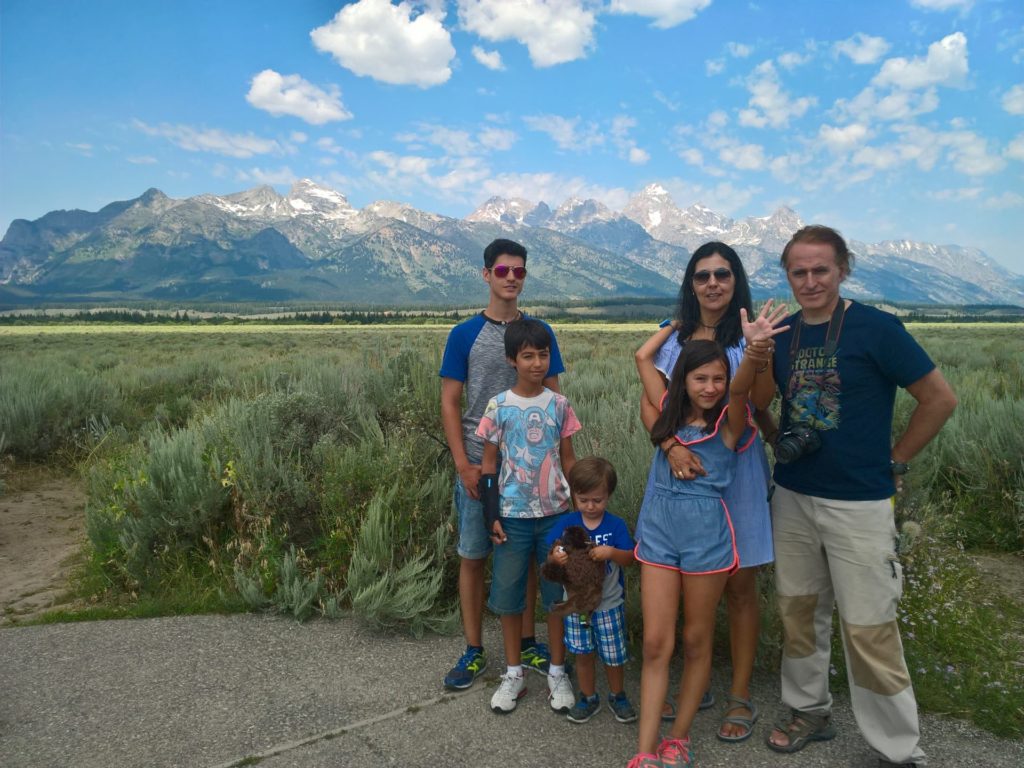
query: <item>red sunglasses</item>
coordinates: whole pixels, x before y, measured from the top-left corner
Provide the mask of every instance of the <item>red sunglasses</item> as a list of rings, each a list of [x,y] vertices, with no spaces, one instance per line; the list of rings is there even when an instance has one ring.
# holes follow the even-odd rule
[[[525,266],[511,266],[502,264],[490,268],[493,274],[500,279],[506,278],[511,273],[516,280],[523,280],[527,274],[527,270]]]

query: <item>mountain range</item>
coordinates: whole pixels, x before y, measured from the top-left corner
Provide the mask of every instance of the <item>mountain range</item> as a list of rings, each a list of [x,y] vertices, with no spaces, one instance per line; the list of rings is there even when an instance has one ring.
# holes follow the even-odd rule
[[[483,247],[497,236],[520,241],[530,249],[527,299],[605,299],[615,297],[663,297],[675,295],[692,249],[711,239],[733,244],[745,263],[755,298],[789,294],[778,259],[783,246],[803,222],[795,211],[783,206],[769,216],[733,220],[699,204],[681,210],[658,183],[645,187],[619,213],[596,201],[571,198],[554,209],[544,202],[493,197],[462,220],[429,213],[398,202],[379,201],[356,210],[341,193],[302,179],[283,196],[267,185],[225,196],[207,194],[176,200],[153,188],[132,200],[111,203],[98,211],[53,211],[33,221],[14,220],[0,243],[0,304],[21,304],[125,301],[214,302],[338,302],[357,306],[472,305],[483,299],[480,271]],[[1024,278],[1003,268],[978,249],[904,241],[865,243],[850,239],[857,262],[843,294],[861,298],[952,304],[1024,304]]]

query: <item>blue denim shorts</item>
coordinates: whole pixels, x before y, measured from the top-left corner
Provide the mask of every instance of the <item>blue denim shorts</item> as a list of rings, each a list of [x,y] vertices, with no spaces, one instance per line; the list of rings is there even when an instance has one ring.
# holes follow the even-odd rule
[[[456,474],[453,498],[455,507],[458,514],[459,537],[457,551],[460,557],[472,560],[486,559],[493,547],[485,527],[482,504],[478,499],[472,499],[460,479]]]
[[[548,553],[546,542],[549,533],[564,513],[538,518],[501,518],[501,523],[508,540],[495,547],[492,565],[492,579],[487,608],[499,615],[512,615],[522,613],[526,606],[526,587],[530,559],[534,558],[538,567],[546,561]],[[563,599],[563,586],[539,577],[539,589],[545,610],[550,610],[553,605]]]

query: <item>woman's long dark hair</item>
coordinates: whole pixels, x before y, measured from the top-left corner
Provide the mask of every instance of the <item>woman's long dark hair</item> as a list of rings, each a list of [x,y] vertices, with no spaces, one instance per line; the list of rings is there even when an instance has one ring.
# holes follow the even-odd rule
[[[690,338],[701,324],[700,306],[693,288],[693,276],[700,261],[717,254],[728,262],[733,273],[734,287],[733,297],[715,331],[715,340],[725,348],[737,345],[742,337],[739,310],[745,308],[750,319],[754,317],[749,284],[743,265],[734,249],[726,244],[716,241],[703,244],[693,254],[687,266],[679,291],[675,318],[681,323],[677,337],[681,346],[685,340]]]
[[[694,415],[694,407],[689,398],[686,387],[686,376],[692,371],[702,366],[719,360],[723,363],[726,373],[726,389],[728,389],[729,373],[729,365],[726,353],[718,342],[707,340],[691,340],[686,343],[671,373],[666,402],[651,431],[651,441],[657,446],[667,438],[674,436],[679,429],[690,421]],[[713,430],[725,404],[725,392],[722,398],[713,408],[704,411],[705,433]]]

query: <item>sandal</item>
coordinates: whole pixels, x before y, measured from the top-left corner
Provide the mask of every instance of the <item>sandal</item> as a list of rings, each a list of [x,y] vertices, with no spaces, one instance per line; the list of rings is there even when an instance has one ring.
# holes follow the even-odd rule
[[[775,724],[775,729],[786,736],[789,742],[786,746],[772,743],[770,733],[767,740],[767,746],[772,750],[783,753],[790,753],[802,750],[810,741],[823,741],[832,739],[836,733],[834,727],[830,724],[830,715],[817,715],[792,709],[788,721],[781,719]]]
[[[727,736],[722,733],[721,726],[717,734],[719,740],[735,743],[745,741],[752,735],[753,727],[759,717],[759,710],[752,700],[736,696],[729,693],[727,697],[727,706],[722,721],[722,725],[731,724],[743,727],[745,731],[738,735]],[[741,709],[747,709],[752,713],[748,716],[729,714]]]
[[[661,719],[664,722],[671,722],[675,720],[676,714],[676,707],[674,699],[667,698],[662,708]],[[703,695],[698,708],[699,712],[715,706],[715,696],[709,688]]]

